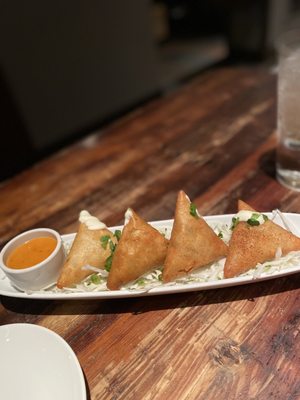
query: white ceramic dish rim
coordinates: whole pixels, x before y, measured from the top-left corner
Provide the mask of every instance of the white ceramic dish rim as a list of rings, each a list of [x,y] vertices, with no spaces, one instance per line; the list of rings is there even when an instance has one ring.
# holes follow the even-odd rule
[[[0,326],[0,330],[8,329],[14,335],[19,334],[20,331],[21,341],[23,337],[24,329],[31,330],[35,330],[38,334],[43,336],[43,337],[47,336],[47,339],[51,339],[52,346],[62,346],[66,352],[74,367],[76,372],[76,376],[74,376],[74,380],[78,383],[78,388],[81,400],[86,400],[87,396],[85,380],[82,369],[80,365],[79,361],[75,353],[71,347],[60,335],[53,331],[45,327],[33,324],[25,323],[14,323]],[[2,357],[1,362],[6,362]],[[59,364],[57,367],[59,368]],[[34,352],[34,346],[33,349]]]
[[[213,289],[217,289],[263,281],[294,274],[300,271],[300,265],[281,270],[271,275],[262,275],[254,277],[250,276],[245,276],[206,282],[197,282],[182,284],[177,283],[162,285],[151,289],[129,290],[125,289],[113,291],[81,292],[63,292],[55,293],[47,292],[29,293],[21,292],[14,288],[1,270],[0,273],[0,295],[18,298],[52,300],[68,300],[91,299],[112,299],[170,294]],[[300,214],[292,213],[282,213],[284,217],[288,220],[291,231],[300,237]],[[234,214],[224,214],[222,215],[204,216],[204,218],[209,224],[220,223],[230,223]],[[163,220],[161,221],[153,221],[149,223],[156,228],[162,229],[171,227],[174,220]],[[67,242],[71,242],[74,238],[75,234],[62,235],[62,239]],[[112,231],[123,228],[123,226],[108,227]],[[264,213],[270,217],[273,213]]]

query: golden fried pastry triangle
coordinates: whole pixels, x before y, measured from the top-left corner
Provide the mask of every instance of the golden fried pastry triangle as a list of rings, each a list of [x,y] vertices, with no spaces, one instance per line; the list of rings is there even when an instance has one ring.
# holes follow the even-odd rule
[[[231,239],[229,243],[229,249],[224,268],[224,277],[229,278],[234,277],[243,273],[254,267],[259,263],[263,263],[274,258],[278,249],[281,249],[282,256],[292,251],[296,251],[300,250],[300,238],[289,232],[280,226],[268,219],[263,223],[256,226],[251,226],[247,221],[239,221],[233,230]],[[257,214],[260,214],[243,201],[239,200],[238,207],[238,211],[252,211]]]
[[[118,290],[121,286],[134,280],[157,267],[162,266],[166,256],[168,244],[169,241],[159,232],[135,213],[132,209],[126,211],[125,219],[125,223],[120,240],[114,252],[112,263],[107,282],[107,287],[111,290]]]
[[[180,191],[178,195],[175,213],[174,223],[169,246],[163,270],[163,282],[167,283],[187,274],[194,269],[204,266],[226,256],[227,252],[227,245],[217,236],[213,230],[197,212],[195,207],[184,192]]]
[[[254,209],[249,205],[243,201],[239,199],[238,202],[238,211],[242,211],[243,210],[256,212],[255,209]]]
[[[102,269],[104,269],[106,259],[110,256],[110,251],[109,246],[103,247],[102,245],[101,238],[106,237],[111,239],[113,243],[117,240],[102,222],[85,211],[84,212],[89,221],[93,221],[97,224],[92,229],[85,222],[80,222],[78,231],[76,235],[68,255],[62,268],[61,273],[57,282],[57,287],[61,288],[74,286],[88,276],[94,273],[92,270],[83,268],[87,265]],[[94,229],[98,226],[101,229]]]

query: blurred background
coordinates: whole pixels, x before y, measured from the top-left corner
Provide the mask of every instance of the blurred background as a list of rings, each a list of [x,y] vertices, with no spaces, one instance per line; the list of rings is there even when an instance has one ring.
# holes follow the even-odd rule
[[[63,0],[59,2],[31,0],[0,0],[0,128],[1,134],[0,157],[0,181],[10,177],[44,157],[98,128],[154,97],[163,95],[175,89],[188,79],[204,70],[224,64],[247,63],[276,63],[274,55],[276,39],[282,31],[294,23],[300,13],[300,0],[108,0],[90,0],[86,2],[77,0]]]

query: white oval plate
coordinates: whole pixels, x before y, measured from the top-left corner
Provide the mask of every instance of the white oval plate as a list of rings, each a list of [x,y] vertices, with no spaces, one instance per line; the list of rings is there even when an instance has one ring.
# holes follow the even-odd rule
[[[1,399],[10,400],[20,399],[25,400],[86,400],[86,392],[84,376],[77,358],[70,346],[57,334],[46,328],[31,324],[11,324],[0,326],[0,387]]]
[[[82,291],[60,291],[56,292],[42,291],[26,293],[18,290],[12,286],[9,280],[1,270],[0,273],[0,295],[8,296],[17,298],[58,300],[57,299],[69,300],[84,299],[95,299],[118,298],[135,297],[178,293],[202,290],[214,289],[240,285],[272,279],[300,272],[300,262],[299,265],[295,265],[291,267],[284,268],[272,273],[266,273],[243,276],[227,279],[216,279],[203,282],[198,282],[182,283],[176,282],[168,284],[161,284],[150,289],[125,289],[113,291],[108,290],[90,291],[92,292]],[[298,236],[300,236],[300,214],[286,213],[282,213],[284,222],[277,213],[274,220],[277,224],[289,229]],[[228,214],[226,215],[221,215],[204,217],[208,224],[212,226],[216,224],[224,223],[230,225],[234,214]],[[163,232],[165,228],[170,232],[173,225],[173,220],[158,221],[150,222],[151,225]],[[75,234],[62,235],[63,240],[69,244],[73,241]],[[108,228],[113,231],[117,229],[122,229],[122,226]],[[275,216],[271,213],[264,213],[270,218]]]

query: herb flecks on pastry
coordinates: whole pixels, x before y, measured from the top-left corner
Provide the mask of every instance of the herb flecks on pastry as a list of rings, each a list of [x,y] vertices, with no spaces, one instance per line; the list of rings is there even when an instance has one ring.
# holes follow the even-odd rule
[[[198,212],[196,206],[192,203],[184,192],[180,191],[178,195],[176,206],[174,222],[169,245],[167,255],[163,269],[163,274],[162,279],[164,283],[170,282],[188,274],[193,270],[207,265],[226,256],[227,252],[227,246],[222,240],[205,221]]]
[[[258,264],[274,259],[278,252],[285,255],[292,251],[296,251],[300,250],[300,238],[289,232],[269,219],[263,214],[259,213],[243,201],[239,200],[238,205],[238,214],[234,217],[232,227],[232,236],[229,245],[229,249],[224,268],[224,277],[229,278],[234,277],[246,272]]]
[[[168,244],[168,240],[158,231],[140,217],[132,209],[128,209],[125,215],[125,223],[120,240],[113,254],[111,268],[108,276],[107,287],[112,290],[118,290],[122,286],[130,282],[135,280],[146,273],[158,267],[162,266],[166,256]]]
[[[74,240],[72,246],[63,266],[60,276],[57,282],[57,288],[71,287],[77,284],[90,275],[93,274],[93,270],[85,267],[89,266],[101,269],[104,269],[107,258],[110,256],[111,252],[110,246],[103,246],[103,238],[107,238],[107,243],[111,242],[114,246],[117,241],[116,237],[106,227],[104,223],[84,210],[80,213],[79,220],[79,228]]]

